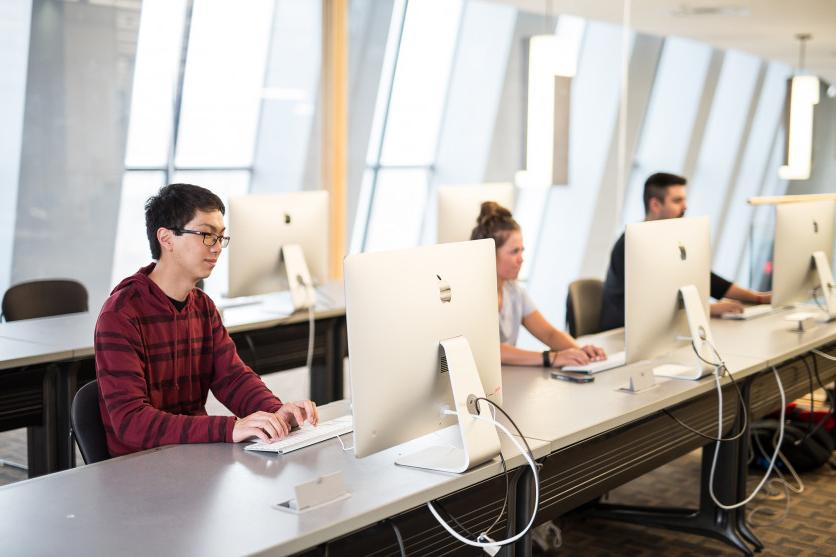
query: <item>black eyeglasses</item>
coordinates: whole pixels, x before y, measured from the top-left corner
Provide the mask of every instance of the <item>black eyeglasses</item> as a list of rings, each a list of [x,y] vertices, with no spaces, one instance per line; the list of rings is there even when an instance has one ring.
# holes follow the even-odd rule
[[[170,229],[176,233],[174,234],[180,235],[184,233],[202,236],[203,238],[203,244],[208,247],[211,247],[220,242],[222,248],[226,248],[229,244],[230,238],[229,236],[223,236],[208,232],[204,232],[186,229],[178,229],[174,228]]]

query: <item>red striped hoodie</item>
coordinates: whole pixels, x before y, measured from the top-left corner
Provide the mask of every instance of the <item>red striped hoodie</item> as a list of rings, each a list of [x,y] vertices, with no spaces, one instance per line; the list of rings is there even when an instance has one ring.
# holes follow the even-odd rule
[[[114,289],[101,310],[95,329],[95,361],[100,393],[99,403],[110,454],[116,456],[168,444],[189,443],[231,442],[235,418],[230,416],[207,416],[205,405],[209,391],[237,416],[244,417],[256,411],[276,412],[283,404],[251,369],[242,362],[213,302],[205,293],[195,288],[189,293],[185,307],[178,312],[165,294],[148,276],[154,267],[153,263],[124,280]]]

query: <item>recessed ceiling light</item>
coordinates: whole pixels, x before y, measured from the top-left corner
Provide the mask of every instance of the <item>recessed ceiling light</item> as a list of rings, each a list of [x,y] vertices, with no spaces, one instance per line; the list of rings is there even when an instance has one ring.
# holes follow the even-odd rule
[[[679,7],[671,11],[671,14],[676,17],[709,16],[725,16],[742,17],[749,16],[751,12],[749,8],[745,6],[727,5],[688,5],[684,4]]]

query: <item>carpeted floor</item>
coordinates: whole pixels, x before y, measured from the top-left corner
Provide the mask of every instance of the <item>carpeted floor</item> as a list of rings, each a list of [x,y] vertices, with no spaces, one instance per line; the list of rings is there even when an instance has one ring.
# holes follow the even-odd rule
[[[783,488],[775,486],[775,496],[759,495],[747,508],[748,513],[759,508],[750,519],[754,531],[765,546],[762,556],[836,556],[836,472],[828,464],[815,471],[802,475],[805,491],[800,494],[790,493],[789,509],[785,519],[778,521],[787,509]],[[742,554],[725,543],[694,535],[592,518],[586,519],[571,514],[557,521],[562,531],[563,544],[560,549],[538,554],[608,557],[628,555],[637,556],[695,557],[709,555],[736,556]],[[700,472],[700,451],[696,451],[611,492],[607,501],[615,503],[644,505],[697,507],[698,485],[696,481]],[[749,479],[750,493],[761,479],[756,471]]]

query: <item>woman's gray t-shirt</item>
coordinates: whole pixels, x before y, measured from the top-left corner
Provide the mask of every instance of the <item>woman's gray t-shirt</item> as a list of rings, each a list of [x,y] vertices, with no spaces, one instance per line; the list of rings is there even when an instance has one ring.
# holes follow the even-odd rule
[[[502,295],[502,306],[499,312],[500,341],[504,344],[516,345],[520,327],[524,318],[537,310],[533,301],[522,286],[515,281],[505,281],[503,286]]]

